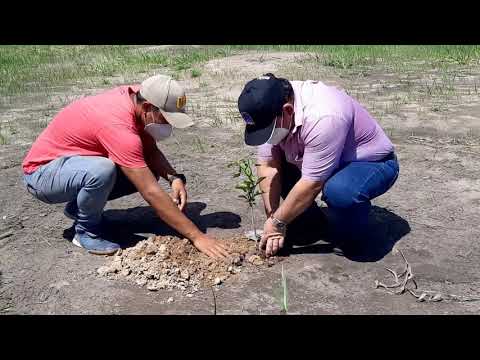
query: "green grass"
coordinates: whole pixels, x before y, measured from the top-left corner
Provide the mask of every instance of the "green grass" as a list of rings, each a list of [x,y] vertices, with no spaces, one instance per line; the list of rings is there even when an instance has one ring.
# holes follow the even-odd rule
[[[117,75],[135,74],[165,67],[175,72],[179,72],[191,69],[191,77],[201,76],[200,70],[192,67],[216,57],[222,57],[245,50],[308,52],[312,54],[311,59],[322,65],[340,69],[351,69],[360,66],[383,64],[393,64],[400,69],[407,62],[424,61],[430,66],[468,65],[480,61],[480,46],[443,46],[371,45],[254,45],[228,45],[197,48],[188,47],[171,49],[141,49],[137,46],[122,45],[100,46],[65,46],[0,46],[0,92],[1,96],[18,95],[32,91],[43,91],[46,87],[62,85],[90,78],[100,78],[98,85],[110,85],[110,80],[105,78]]]
[[[191,70],[191,74],[192,78],[195,78],[201,76],[201,71],[198,69],[195,68]]]
[[[309,54],[296,59],[291,64],[283,66],[279,73],[290,79],[303,80],[314,78],[320,79],[334,72],[343,81],[345,90],[355,90],[357,85],[366,84],[371,76],[373,82],[380,81],[376,76],[386,74],[394,75],[394,81],[400,81],[401,85],[393,89],[386,88],[375,91],[377,96],[388,96],[386,105],[376,109],[377,115],[399,113],[404,105],[413,102],[420,102],[435,112],[445,112],[451,103],[459,104],[465,100],[464,96],[478,94],[477,83],[466,82],[465,77],[477,72],[480,64],[480,46],[474,45],[336,45],[234,45],[230,51],[258,51],[266,53],[272,51],[301,52]],[[354,91],[358,100],[367,103],[372,100],[372,95]]]
[[[279,311],[283,314],[288,314],[288,294],[287,281],[286,274],[285,274],[283,265],[282,263],[281,274],[281,278],[280,295],[279,299],[280,305],[281,310]]]
[[[82,80],[83,83],[87,83],[86,79],[100,78],[99,85],[110,85],[110,80],[104,78],[118,75],[135,74],[164,67],[177,72],[187,70],[196,64],[218,57],[229,56],[228,48],[207,47],[203,48],[187,48],[142,50],[137,46],[113,46],[0,46],[0,95],[5,96],[14,96],[33,91],[43,91],[45,88],[67,84]]]
[[[355,85],[370,81],[364,77],[385,73],[398,75],[403,85],[392,90],[379,88],[377,96],[388,95],[386,106],[377,106],[373,102],[373,111],[383,111],[387,114],[394,114],[402,110],[403,105],[410,102],[418,102],[436,112],[444,112],[454,101],[460,103],[462,94],[478,95],[478,82],[464,85],[465,77],[480,65],[480,46],[444,45],[295,45],[221,45],[199,47],[177,47],[173,49],[149,48],[128,45],[116,46],[4,46],[0,47],[0,93],[7,108],[11,99],[28,94],[49,94],[53,89],[63,106],[70,102],[69,92],[58,88],[75,84],[81,88],[109,87],[120,81],[115,76],[123,78],[125,82],[138,81],[154,72],[167,72],[176,79],[202,77],[202,64],[212,59],[253,51],[260,51],[260,62],[270,51],[299,52],[308,52],[306,59],[296,60],[285,66],[284,76],[293,79],[321,78],[326,73],[337,73],[341,79],[345,79],[346,90],[355,90]],[[221,109],[215,99],[209,98],[189,109],[198,116],[210,115],[211,126],[220,127],[229,122],[233,124],[241,120],[234,102]],[[8,143],[12,139],[11,129],[5,125],[0,133],[0,144]],[[372,95],[356,91],[360,101],[368,102]],[[204,79],[198,84],[202,89],[211,86]],[[39,121],[38,126],[43,127],[43,123]],[[232,76],[226,73],[220,76]]]
[[[204,153],[206,152],[205,145],[201,138],[199,136],[195,136],[193,143],[195,150],[200,153]]]
[[[427,63],[436,65],[441,64],[468,65],[474,62],[479,62],[480,58],[480,46],[476,45],[361,45],[253,45],[232,45],[229,50],[289,51],[290,52],[310,52],[323,65],[346,69],[363,65],[392,64],[404,61],[426,61]]]
[[[9,143],[9,140],[5,130],[6,128],[5,124],[0,121],[0,145],[5,145]]]

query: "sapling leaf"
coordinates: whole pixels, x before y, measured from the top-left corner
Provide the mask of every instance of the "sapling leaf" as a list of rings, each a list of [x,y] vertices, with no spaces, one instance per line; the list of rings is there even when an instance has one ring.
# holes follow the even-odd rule
[[[261,191],[257,188],[260,182],[266,178],[264,177],[259,178],[253,173],[252,166],[256,164],[250,158],[246,158],[240,160],[233,163],[229,167],[236,165],[238,166],[238,171],[232,177],[238,177],[243,176],[243,180],[234,187],[244,193],[238,197],[245,200],[249,206],[251,210],[252,221],[253,231],[255,232],[255,217],[253,209],[256,204],[255,198],[263,193],[263,191]]]
[[[256,185],[252,180],[248,179],[244,181],[244,184],[248,185],[248,189],[250,189],[254,187]]]

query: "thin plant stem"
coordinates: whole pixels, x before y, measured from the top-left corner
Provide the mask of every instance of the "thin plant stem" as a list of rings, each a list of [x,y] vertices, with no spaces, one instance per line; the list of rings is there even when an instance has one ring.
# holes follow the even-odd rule
[[[258,243],[258,239],[256,231],[255,223],[254,210],[253,206],[250,206],[251,212],[251,217],[252,227],[256,243]]]
[[[283,265],[282,266],[282,273],[281,271],[282,277],[282,285],[283,293],[282,306],[282,310],[286,315],[288,312],[288,299],[286,278]]]

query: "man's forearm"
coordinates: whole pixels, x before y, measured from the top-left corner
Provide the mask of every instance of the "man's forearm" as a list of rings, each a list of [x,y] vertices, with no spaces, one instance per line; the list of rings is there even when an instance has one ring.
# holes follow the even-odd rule
[[[289,223],[306,210],[310,206],[321,191],[323,187],[323,182],[316,182],[304,179],[300,179],[292,189],[280,207],[274,212],[274,216],[280,220]]]
[[[163,178],[168,181],[168,175],[173,175],[177,173],[176,171],[171,165],[161,151],[157,149],[152,155],[151,160],[151,165],[153,169],[157,174]]]
[[[269,217],[272,213],[278,209],[280,201],[281,185],[279,169],[269,166],[261,164],[258,168],[257,173],[258,177],[266,177],[259,185],[260,189],[263,193],[262,194],[265,210],[267,217]]]
[[[157,185],[157,187],[153,187],[141,194],[144,198],[152,207],[160,218],[166,223],[194,243],[197,238],[203,234],[178,208],[172,201],[170,197]]]
[[[129,168],[120,166],[122,171],[137,189],[141,195],[150,205],[154,209],[156,213],[164,222],[189,239],[194,243],[204,235],[179,209],[173,202],[169,195],[161,188],[149,168]]]

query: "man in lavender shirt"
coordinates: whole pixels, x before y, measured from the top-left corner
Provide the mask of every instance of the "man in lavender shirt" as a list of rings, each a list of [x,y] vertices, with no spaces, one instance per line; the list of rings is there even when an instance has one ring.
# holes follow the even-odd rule
[[[318,209],[315,199],[322,191],[322,199],[328,205],[329,213],[328,223],[332,226],[334,236],[351,241],[361,236],[366,227],[372,200],[390,189],[398,177],[399,167],[392,143],[376,121],[363,106],[343,91],[316,81],[290,81],[267,74],[247,82],[238,100],[238,108],[246,123],[245,140],[247,145],[258,147],[258,175],[267,177],[260,184],[267,218],[260,246],[265,249],[267,257],[273,255],[284,246],[287,227],[297,226],[304,227],[303,218],[316,214],[309,226],[318,228],[326,225],[326,220]]]

